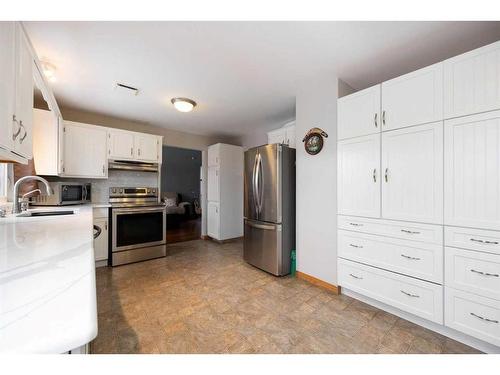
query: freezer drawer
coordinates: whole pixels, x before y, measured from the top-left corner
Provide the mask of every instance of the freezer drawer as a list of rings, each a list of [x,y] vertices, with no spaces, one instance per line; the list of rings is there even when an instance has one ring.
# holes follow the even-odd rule
[[[244,231],[244,260],[252,265],[277,276],[287,275],[290,271],[290,250],[286,251],[283,250],[282,232],[282,228],[281,224],[274,224],[249,220],[245,220]]]

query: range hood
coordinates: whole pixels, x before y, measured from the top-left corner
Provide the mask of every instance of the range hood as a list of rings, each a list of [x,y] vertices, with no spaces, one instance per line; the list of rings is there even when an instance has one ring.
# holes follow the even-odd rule
[[[120,160],[110,160],[108,166],[108,170],[123,170],[136,171],[159,172],[159,163],[152,163],[136,161]]]

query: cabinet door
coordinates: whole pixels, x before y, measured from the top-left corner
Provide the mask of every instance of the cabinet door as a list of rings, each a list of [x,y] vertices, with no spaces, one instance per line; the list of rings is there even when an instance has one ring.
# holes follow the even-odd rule
[[[439,63],[382,83],[382,131],[394,129],[438,121],[443,120],[443,68],[442,63]]]
[[[75,123],[66,123],[64,127],[64,152],[63,175],[68,177],[69,176],[103,178],[107,176],[106,159],[106,130],[96,126]]]
[[[219,208],[219,204],[212,202],[208,202],[207,208],[208,212],[207,229],[207,233],[211,238],[219,239],[220,235],[220,225]]]
[[[338,139],[342,139],[372,134],[380,132],[380,84],[338,99]]]
[[[289,147],[294,148],[296,147],[295,136],[295,126],[291,126],[286,128],[286,142],[285,142]]]
[[[445,224],[458,226],[500,230],[500,111],[492,112],[445,121]]]
[[[377,218],[380,217],[380,134],[366,136],[350,139],[338,142],[338,214],[371,217]]]
[[[221,145],[217,144],[209,147],[207,152],[208,156],[208,165],[209,167],[214,166],[218,166],[220,163],[220,146]]]
[[[33,58],[25,35],[20,25],[17,25],[16,32],[17,46],[18,48],[16,66],[16,117],[19,122],[21,130],[15,141],[15,151],[30,160],[33,156],[32,144],[33,134],[33,97],[34,93],[33,64]]]
[[[286,143],[286,130],[282,128],[275,130],[268,133],[268,144],[274,144],[276,143],[281,144]]]
[[[134,133],[132,132],[116,130],[109,130],[108,133],[109,144],[108,145],[108,154],[109,158],[116,159],[132,159],[135,157],[134,150]]]
[[[134,139],[135,145],[136,159],[145,161],[154,162],[158,162],[158,154],[159,144],[158,137],[153,135],[143,134],[136,134]]]
[[[219,167],[209,167],[208,170],[208,201],[213,201],[218,202],[220,198],[220,178],[219,174],[220,172]]]
[[[443,214],[443,127],[442,122],[438,122],[382,133],[382,217],[388,219],[403,220],[429,223],[442,224]]]
[[[94,253],[96,261],[105,260],[108,258],[108,220],[103,218],[94,220],[94,225],[99,227],[101,231],[100,235],[94,239]]]
[[[2,51],[0,54],[0,147],[10,151],[13,150],[14,144],[12,139],[13,131],[13,127],[18,127],[13,121],[15,98],[15,22],[0,22],[0,50]]]
[[[491,110],[500,109],[500,41],[444,61],[444,110],[445,118],[449,118],[467,115]]]

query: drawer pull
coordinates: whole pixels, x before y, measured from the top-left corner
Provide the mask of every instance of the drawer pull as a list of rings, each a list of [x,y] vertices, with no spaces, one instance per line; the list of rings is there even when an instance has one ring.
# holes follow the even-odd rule
[[[483,317],[471,312],[470,315],[471,315],[479,319],[484,321],[498,324],[499,322],[498,320],[494,320]]]
[[[401,294],[402,293],[410,297],[419,298],[421,297],[418,295],[412,294],[407,292],[403,290],[401,290]]]
[[[498,274],[493,274],[480,271],[478,271],[473,269],[469,270],[474,273],[480,274],[486,276],[496,277],[500,277],[500,275]]]
[[[491,244],[498,245],[498,242],[494,241],[486,241],[478,239],[470,238],[470,241],[481,243],[487,244]]]
[[[362,280],[364,278],[355,275],[351,273],[350,275],[349,273],[350,276],[356,279]]]
[[[416,257],[412,257],[404,254],[400,254],[402,255],[400,256],[410,260],[421,260],[421,258]]]
[[[363,248],[363,246],[359,245],[349,244],[349,246],[356,248]]]
[[[363,226],[363,224],[355,223],[350,222],[349,225],[359,227]]]
[[[403,232],[409,234],[419,234],[421,233],[417,231],[413,231],[402,229],[401,228],[401,232]]]

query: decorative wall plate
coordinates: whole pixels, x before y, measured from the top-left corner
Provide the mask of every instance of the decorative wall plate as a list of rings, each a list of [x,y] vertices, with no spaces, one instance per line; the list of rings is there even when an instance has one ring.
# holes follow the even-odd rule
[[[304,142],[304,147],[306,152],[311,155],[315,155],[319,153],[322,149],[324,144],[323,137],[327,138],[328,134],[320,128],[311,128],[308,132],[302,141]]]

